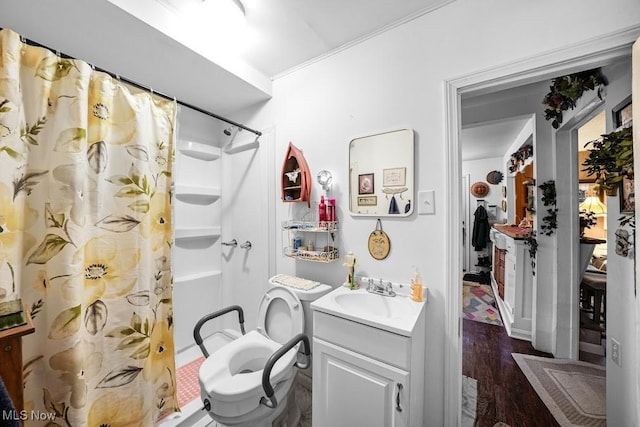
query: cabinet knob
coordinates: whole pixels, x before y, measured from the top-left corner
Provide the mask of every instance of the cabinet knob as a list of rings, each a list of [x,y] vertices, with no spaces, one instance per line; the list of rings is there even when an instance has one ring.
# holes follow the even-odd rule
[[[12,350],[12,346],[11,345],[7,345],[6,347],[5,345],[4,351],[6,352],[10,352]]]

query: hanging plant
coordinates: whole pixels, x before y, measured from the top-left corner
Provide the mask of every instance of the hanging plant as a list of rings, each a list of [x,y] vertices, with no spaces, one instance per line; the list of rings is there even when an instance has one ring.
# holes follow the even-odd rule
[[[597,220],[593,212],[584,210],[580,210],[579,216],[580,228],[580,238],[584,237],[585,230],[588,229],[597,224]]]
[[[536,233],[537,232],[533,231],[525,237],[524,242],[528,247],[530,258],[532,271],[532,275],[536,276],[535,275],[536,260],[536,256],[538,244],[536,237]]]
[[[581,165],[586,167],[583,171],[587,172],[588,177],[595,175],[596,183],[607,191],[607,195],[613,196],[617,195],[617,189],[625,177],[633,180],[633,140],[632,127],[627,127],[617,131],[602,135],[601,139],[591,141],[585,144],[585,148],[591,145],[588,158]]]
[[[510,159],[509,172],[514,173],[524,164],[527,159],[533,156],[533,145],[529,144],[522,147],[517,151],[511,154]]]
[[[552,80],[550,91],[543,99],[542,104],[545,105],[545,119],[549,120],[553,119],[552,124],[553,128],[557,129],[563,120],[563,112],[575,108],[577,102],[582,96],[585,91],[592,90],[598,88],[598,97],[602,100],[599,87],[607,84],[606,78],[602,75],[601,70],[598,68],[556,78]]]
[[[542,191],[541,199],[544,205],[551,208],[547,208],[547,215],[542,218],[541,225],[542,234],[549,236],[551,236],[557,228],[557,210],[556,206],[557,200],[555,181],[551,180],[540,185],[539,187]]]

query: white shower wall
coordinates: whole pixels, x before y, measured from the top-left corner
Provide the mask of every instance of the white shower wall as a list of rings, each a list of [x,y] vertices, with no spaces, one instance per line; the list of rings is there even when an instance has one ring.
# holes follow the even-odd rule
[[[176,235],[173,253],[174,290],[173,294],[175,334],[175,345],[177,354],[194,345],[193,328],[195,324],[201,317],[222,307],[221,240],[219,235],[221,227],[221,198],[215,195],[221,193],[222,159],[205,160],[188,155],[181,151],[190,142],[203,145],[207,151],[220,152],[220,146],[226,142],[221,125],[216,119],[181,106],[178,116],[178,129],[176,145],[176,161],[174,169],[174,224]]]

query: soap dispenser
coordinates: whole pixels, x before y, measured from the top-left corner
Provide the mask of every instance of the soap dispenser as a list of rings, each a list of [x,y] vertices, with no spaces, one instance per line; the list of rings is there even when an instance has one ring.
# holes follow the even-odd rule
[[[423,294],[422,279],[419,271],[416,266],[414,272],[411,282],[411,298],[413,301],[420,302],[423,300]]]

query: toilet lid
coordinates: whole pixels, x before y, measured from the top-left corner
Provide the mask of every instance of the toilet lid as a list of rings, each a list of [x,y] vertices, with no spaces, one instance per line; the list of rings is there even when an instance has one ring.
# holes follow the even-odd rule
[[[284,287],[275,287],[268,290],[263,297],[260,306],[258,314],[258,331],[272,340],[281,344],[285,343],[294,336],[304,331],[304,316],[302,304],[300,300],[294,292]]]

